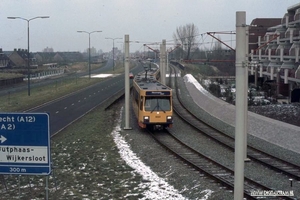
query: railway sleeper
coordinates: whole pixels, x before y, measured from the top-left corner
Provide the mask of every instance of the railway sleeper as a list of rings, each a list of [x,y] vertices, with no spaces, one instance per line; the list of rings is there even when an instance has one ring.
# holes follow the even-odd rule
[[[293,172],[298,175],[300,176],[300,172],[299,169],[297,169],[291,168],[286,170],[289,172]]]
[[[199,165],[197,166],[202,167],[211,167],[209,168],[216,167],[209,161],[200,161]]]
[[[225,170],[225,172],[221,169],[209,169],[210,173],[213,174],[223,174],[227,172]],[[227,173],[229,173],[228,171]]]
[[[272,163],[272,166],[280,168],[291,168],[291,167],[285,164],[276,163]]]
[[[232,174],[224,171],[224,173],[220,173],[214,174],[215,176],[220,177],[227,177],[232,176]]]

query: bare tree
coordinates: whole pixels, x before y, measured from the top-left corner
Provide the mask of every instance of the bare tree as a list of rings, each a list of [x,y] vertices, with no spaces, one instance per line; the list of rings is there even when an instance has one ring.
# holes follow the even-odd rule
[[[216,40],[212,49],[213,50],[214,50],[218,51],[223,50],[222,45],[223,44],[219,41],[221,41],[221,37],[220,36],[216,37],[218,38],[217,42]]]
[[[222,50],[223,52],[222,43],[219,41],[221,41],[221,37],[220,36],[216,37],[219,39],[217,40],[213,43],[211,44],[213,45],[211,50],[212,54],[211,57],[212,55],[211,59],[222,59]]]
[[[180,26],[176,28],[176,32],[174,33],[173,34],[173,38],[177,44],[178,43],[181,44],[181,45],[183,49],[186,53],[186,58],[187,60],[190,59],[191,51],[192,49],[197,47],[196,42],[196,37],[199,34],[198,29],[192,22],[191,24],[187,24],[184,26]]]

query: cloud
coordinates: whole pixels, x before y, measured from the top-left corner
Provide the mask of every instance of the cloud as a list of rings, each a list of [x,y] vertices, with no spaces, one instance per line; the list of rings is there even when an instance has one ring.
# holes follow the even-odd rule
[[[102,30],[103,32],[99,35],[93,35],[92,40],[92,44],[95,48],[107,51],[111,49],[111,42],[105,40],[105,37],[124,37],[125,34],[129,34],[131,40],[158,42],[163,39],[172,40],[172,36],[177,27],[189,23],[194,23],[198,28],[200,33],[204,33],[210,31],[228,31],[235,30],[235,15],[236,11],[246,11],[246,15],[247,23],[251,23],[254,18],[265,17],[282,17],[289,6],[299,3],[298,0],[285,0],[284,3],[277,4],[272,0],[254,0],[250,1],[244,0],[188,0],[91,0],[1,0],[0,9],[1,27],[5,30],[0,33],[1,38],[5,38],[1,44],[3,49],[11,49],[15,47],[25,48],[26,44],[26,22],[7,20],[7,16],[20,16],[26,18],[30,18],[41,15],[46,15],[51,17],[46,20],[36,20],[30,24],[31,37],[38,39],[35,43],[33,38],[31,48],[34,51],[41,50],[47,46],[52,47],[56,50],[82,50],[87,48],[87,40],[84,36],[77,33],[77,30],[83,30],[87,31]],[[141,49],[142,45],[135,44],[132,48]]]

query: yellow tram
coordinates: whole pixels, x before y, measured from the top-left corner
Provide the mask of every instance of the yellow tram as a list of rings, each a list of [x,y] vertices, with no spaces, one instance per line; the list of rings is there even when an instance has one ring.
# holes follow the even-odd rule
[[[172,89],[167,86],[162,84],[155,79],[158,77],[159,71],[158,69],[153,69],[142,73],[135,76],[133,82],[132,99],[134,112],[138,120],[138,125],[142,128],[162,129],[168,127],[172,127],[173,122],[173,118],[172,116],[173,112],[172,103]]]

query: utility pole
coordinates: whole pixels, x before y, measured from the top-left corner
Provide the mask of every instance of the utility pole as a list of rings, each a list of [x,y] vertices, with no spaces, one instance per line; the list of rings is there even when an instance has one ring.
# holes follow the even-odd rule
[[[119,39],[123,39],[121,38],[106,38],[104,39],[109,39],[113,40],[113,72],[114,70],[115,63],[114,60],[114,40]]]
[[[166,83],[166,64],[167,60],[166,57],[167,59],[166,54],[166,40],[164,40],[166,39],[162,40],[162,56],[163,60],[162,71],[163,72],[162,75],[162,79],[161,79],[163,84],[165,85]]]
[[[166,73],[165,75],[166,58],[166,40],[162,40],[162,44],[160,44],[160,69],[161,79],[161,83],[165,85],[166,80],[165,82]]]
[[[20,17],[6,17],[9,19],[19,19],[27,21],[27,39],[28,43],[27,52],[27,59],[28,81],[27,79],[28,83],[28,96],[30,96],[30,52],[29,45],[30,47],[29,38],[30,38],[29,35],[29,25],[31,20],[38,19],[40,18],[41,19],[49,18],[49,16],[37,16],[39,17],[30,18],[32,19],[27,19]]]
[[[88,65],[89,65],[88,69],[89,73],[89,80],[91,77],[91,55],[90,50],[91,52],[90,45],[90,36],[92,33],[101,32],[103,31],[94,31],[90,32],[84,31],[76,31],[79,33],[87,33],[89,36],[89,51],[88,49],[89,53],[89,61]]]
[[[245,74],[246,66],[245,64],[246,58],[246,12],[245,11],[236,12],[236,99],[235,132],[235,154],[234,177],[234,200],[242,200],[244,192],[244,145],[246,145],[244,140],[245,134],[245,102],[244,98],[245,92],[244,93],[245,87]]]
[[[245,103],[244,110],[245,119],[244,128],[245,129],[244,132],[245,136],[244,137],[244,161],[250,161],[249,157],[248,159],[247,156],[247,144],[248,126],[248,74],[249,56],[249,27],[250,26],[246,25],[245,30],[246,34],[245,47],[246,54],[245,67],[245,72],[244,79],[245,77],[244,83],[245,81],[244,87],[245,85],[244,94],[244,99]]]
[[[130,62],[129,45],[129,35],[125,35],[124,44],[125,42],[125,125],[124,129],[127,130],[133,129],[130,126],[130,121],[129,123],[130,115],[129,110],[130,104],[129,106],[130,100],[130,94],[129,71],[130,65],[129,67]]]

